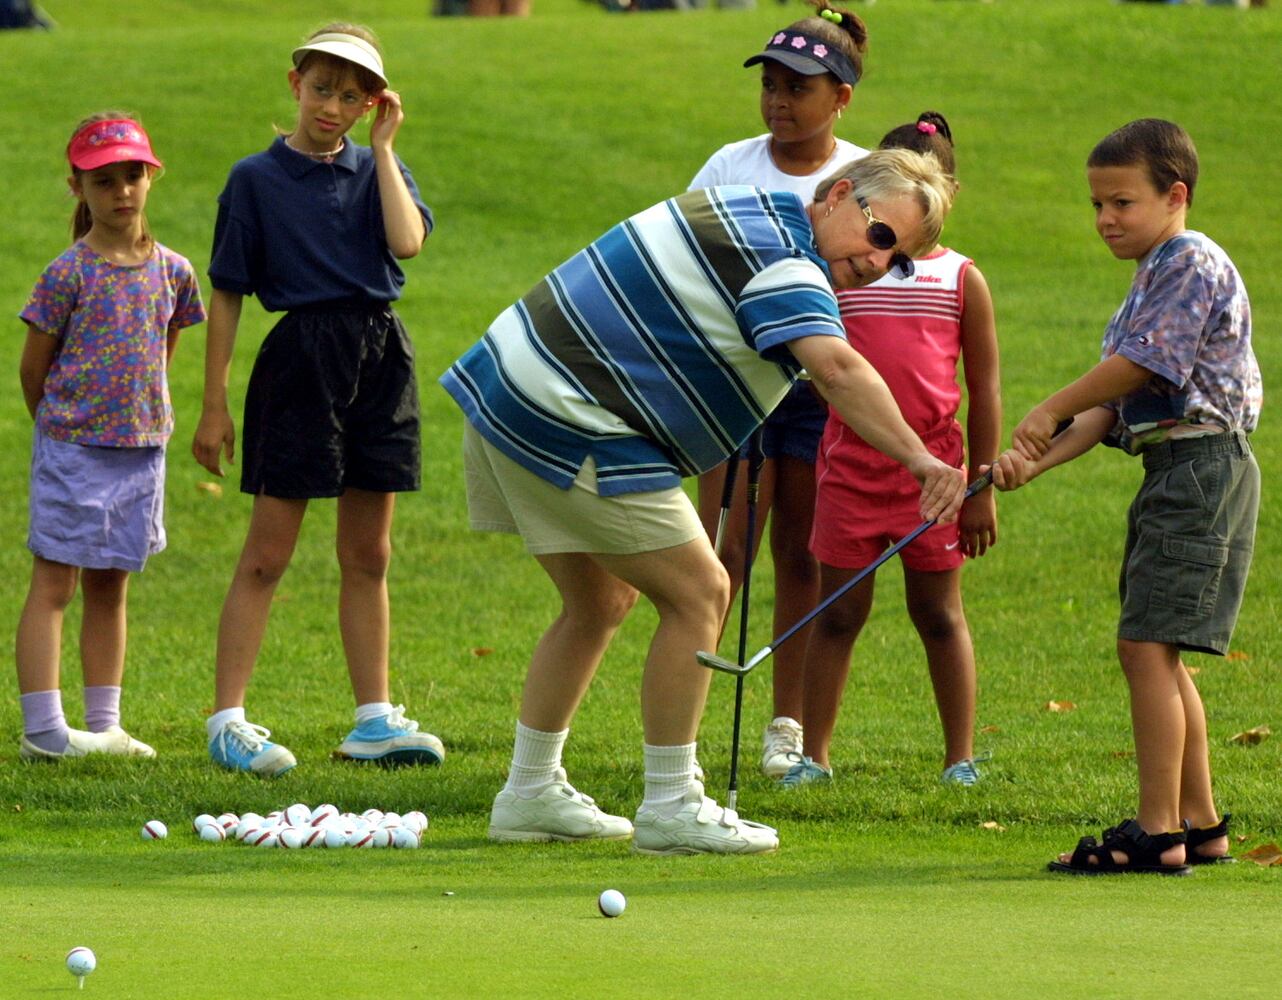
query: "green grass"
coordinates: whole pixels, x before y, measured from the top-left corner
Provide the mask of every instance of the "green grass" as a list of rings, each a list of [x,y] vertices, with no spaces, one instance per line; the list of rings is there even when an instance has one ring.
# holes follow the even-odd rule
[[[425,19],[423,1],[332,3],[168,0],[132,5],[46,2],[63,27],[51,34],[0,33],[0,64],[12,67],[0,155],[9,209],[0,232],[0,299],[16,314],[40,269],[66,244],[65,139],[80,116],[107,105],[141,112],[167,168],[148,210],[156,235],[205,269],[217,195],[232,161],[267,144],[273,124],[293,121],[284,77],[290,45],[329,13],[370,21],[380,32],[409,117],[397,144],[439,220],[424,255],[410,263],[401,313],[417,342],[425,411],[425,490],[399,503],[393,576],[393,696],[447,742],[451,756],[440,772],[378,772],[328,761],[352,710],[336,633],[332,505],[315,505],[275,611],[249,706],[304,762],[274,785],[213,771],[202,746],[218,610],[247,523],[248,503],[230,484],[221,500],[204,493],[188,447],[199,409],[203,335],[185,337],[171,373],[179,424],[171,452],[167,550],[132,583],[126,722],[163,753],[153,767],[92,760],[55,768],[18,765],[16,692],[0,710],[0,996],[75,988],[59,963],[72,944],[90,944],[101,964],[85,988],[110,997],[187,997],[217,992],[580,995],[798,995],[1084,997],[1196,992],[1209,974],[1224,995],[1272,996],[1281,970],[1275,939],[1277,872],[1247,864],[1173,881],[1056,879],[1040,870],[1050,854],[1134,808],[1125,689],[1113,659],[1114,580],[1137,463],[1103,452],[1000,502],[1002,543],[966,573],[967,608],[981,663],[980,745],[997,753],[984,784],[962,795],[938,787],[940,740],[919,644],[902,610],[902,583],[888,570],[856,656],[835,746],[839,781],[828,791],[781,796],[753,772],[751,751],[770,708],[766,670],[748,680],[742,811],[780,826],[784,849],[769,859],[634,859],[621,844],[501,849],[483,841],[487,808],[505,770],[525,660],[556,606],[549,585],[515,542],[466,532],[459,465],[457,410],[432,383],[496,313],[562,259],[627,214],[679,190],[719,144],[759,132],[755,75],[738,64],[796,9],[609,17],[580,0],[539,0],[529,22]],[[1191,220],[1230,251],[1251,288],[1258,353],[1268,386],[1278,363],[1282,286],[1276,268],[1279,13],[1060,0],[979,4],[891,0],[865,9],[873,50],[842,135],[865,144],[928,107],[954,122],[963,187],[946,239],[981,263],[997,305],[1007,421],[1095,360],[1100,332],[1131,278],[1094,237],[1081,164],[1094,141],[1126,119],[1157,114],[1180,120],[1198,141],[1204,171]],[[1230,746],[1232,733],[1279,720],[1274,665],[1282,655],[1279,518],[1269,492],[1282,445],[1270,404],[1255,442],[1267,484],[1254,573],[1235,643],[1246,659],[1194,658],[1208,706],[1219,797],[1250,845],[1282,838],[1281,743]],[[419,853],[270,853],[196,843],[182,828],[196,812],[277,808],[296,800],[428,811],[434,823]],[[638,670],[655,617],[642,606],[621,631],[577,720],[566,758],[573,778],[609,808],[630,812],[641,793]],[[30,566],[24,542],[29,421],[16,390],[0,404],[0,621],[16,623]],[[719,795],[728,766],[732,682],[717,675],[699,752]],[[238,346],[232,405],[237,414],[253,353],[271,320],[248,304]],[[70,717],[79,713],[76,610],[66,624],[64,693]],[[768,641],[769,562],[757,579],[751,646]],[[628,893],[629,911],[617,922],[595,917],[594,896],[609,884]],[[16,321],[0,344],[0,371],[15,372],[22,338]],[[166,843],[142,844],[136,829],[155,816],[175,829]],[[1074,701],[1074,713],[1045,712],[1049,699]]]

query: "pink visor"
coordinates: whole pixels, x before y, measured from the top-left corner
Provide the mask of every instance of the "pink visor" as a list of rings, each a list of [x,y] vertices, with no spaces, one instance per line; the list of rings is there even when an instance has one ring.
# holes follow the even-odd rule
[[[159,168],[163,166],[153,152],[147,134],[137,122],[125,119],[96,121],[85,126],[73,136],[67,150],[67,157],[72,167],[79,170],[90,171],[111,163],[136,161],[146,163]]]

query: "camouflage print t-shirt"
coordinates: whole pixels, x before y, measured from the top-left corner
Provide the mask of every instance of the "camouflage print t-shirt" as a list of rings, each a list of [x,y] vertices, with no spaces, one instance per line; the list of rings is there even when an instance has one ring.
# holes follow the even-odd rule
[[[1236,430],[1252,431],[1256,427],[1262,402],[1262,382],[1251,344],[1250,304],[1242,279],[1226,252],[1201,232],[1184,231],[1155,248],[1139,266],[1128,295],[1107,326],[1101,352],[1102,360],[1118,353],[1157,375],[1137,390],[1111,404],[1120,417],[1114,438],[1109,441],[1132,453],[1168,437]]]

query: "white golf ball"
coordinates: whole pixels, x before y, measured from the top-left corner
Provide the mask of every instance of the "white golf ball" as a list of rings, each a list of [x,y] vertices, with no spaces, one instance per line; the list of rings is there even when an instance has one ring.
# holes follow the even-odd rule
[[[339,816],[339,812],[334,805],[326,803],[318,806],[312,810],[310,821],[312,826],[319,827]]]
[[[399,849],[417,849],[420,845],[420,839],[418,833],[413,829],[407,826],[403,826],[393,829],[393,834],[392,847]]]
[[[348,834],[344,828],[335,826],[331,826],[324,829],[324,843],[326,847],[331,849],[344,848],[348,846]]]
[[[428,826],[428,818],[422,811],[414,810],[403,814],[402,818],[402,825],[408,827],[421,836]]]
[[[626,899],[620,891],[613,889],[607,889],[601,893],[598,899],[598,906],[602,915],[611,918],[621,915],[626,907]]]
[[[240,823],[240,816],[230,812],[224,812],[215,819],[225,832],[229,833]]]
[[[88,975],[96,969],[96,956],[89,947],[79,946],[70,950],[66,957],[66,967],[71,974],[80,977]]]
[[[235,829],[234,834],[235,838],[239,841],[245,841],[249,836],[261,829],[262,817],[244,817]]]
[[[281,848],[296,849],[304,846],[304,830],[293,826],[281,829],[278,835],[278,843]]]
[[[193,832],[199,834],[202,828],[208,825],[217,825],[218,821],[213,815],[207,814],[200,814],[193,819],[192,824]]]
[[[394,828],[378,827],[370,832],[372,847],[381,849],[390,847],[393,844]]]
[[[246,839],[245,843],[248,843],[255,847],[276,848],[278,841],[277,834],[274,828],[264,828],[259,830]]]
[[[142,826],[140,833],[143,840],[158,840],[166,838],[168,831],[166,826],[162,821],[156,820],[149,820]]]
[[[308,805],[301,803],[296,803],[286,808],[284,812],[284,819],[287,824],[291,826],[305,826],[310,824],[312,816],[312,809]]]
[[[347,836],[347,843],[349,847],[358,848],[371,848],[373,845],[373,833],[368,828],[355,830]]]
[[[370,808],[361,813],[361,817],[367,821],[371,826],[375,826],[380,822],[383,817],[384,813],[380,810],[376,808]]]
[[[303,835],[302,846],[310,848],[322,848],[326,847],[326,836],[327,830],[320,827],[312,827],[303,831]]]
[[[216,823],[203,825],[199,830],[199,836],[202,841],[217,843],[224,841],[226,837],[226,834],[223,827]]]
[[[376,826],[387,828],[394,828],[403,825],[403,819],[400,814],[390,811],[385,813]]]

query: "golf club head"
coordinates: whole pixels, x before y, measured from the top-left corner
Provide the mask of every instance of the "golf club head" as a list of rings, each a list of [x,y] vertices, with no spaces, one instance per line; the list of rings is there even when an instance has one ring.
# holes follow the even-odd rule
[[[697,651],[696,656],[697,661],[702,665],[708,668],[736,675],[743,675],[749,672],[755,664],[750,661],[748,665],[740,664],[715,654],[704,651]]]

